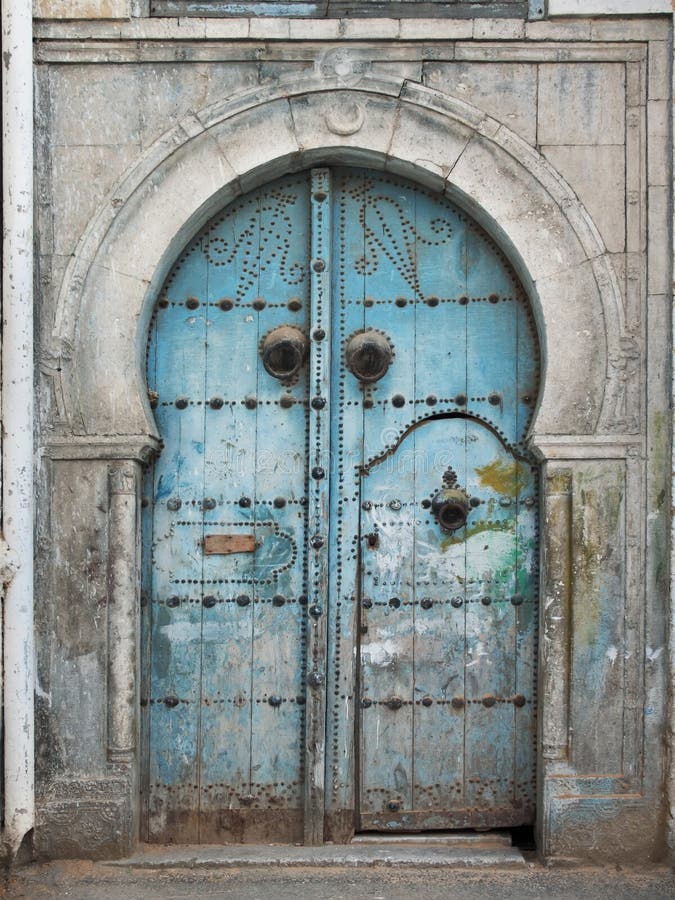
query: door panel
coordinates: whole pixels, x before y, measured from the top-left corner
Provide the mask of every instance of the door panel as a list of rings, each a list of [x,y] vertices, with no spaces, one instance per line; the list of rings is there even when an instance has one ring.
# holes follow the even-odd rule
[[[296,840],[302,835],[306,576],[306,512],[307,372],[303,369],[291,384],[282,384],[260,364],[259,344],[268,330],[288,322],[306,331],[309,317],[309,177],[301,174],[239,200],[204,230],[178,262],[159,299],[151,328],[149,386],[157,395],[156,416],[165,446],[154,467],[150,648],[151,672],[146,685],[149,753],[147,833],[150,840],[201,841],[269,839]],[[253,539],[253,552],[208,555],[203,552],[203,537],[211,535]]]
[[[527,299],[504,257],[479,227],[445,199],[395,177],[363,170],[319,169],[281,179],[236,201],[204,228],[178,260],[157,301],[148,345],[148,381],[163,445],[146,486],[143,642],[144,837],[157,841],[346,840],[356,829],[405,830],[521,824],[533,821],[537,548],[537,476],[524,444],[538,390],[539,362],[535,330]],[[298,372],[278,376],[291,359]]]
[[[333,551],[343,590],[334,587],[341,604],[333,639],[336,654],[347,661],[356,640],[355,694],[348,694],[349,678],[341,674],[332,686],[331,699],[336,738],[329,760],[334,811],[328,822],[344,823],[351,803],[358,829],[403,830],[520,824],[533,820],[535,588],[537,576],[536,478],[523,444],[537,391],[538,361],[534,329],[526,298],[505,260],[483,232],[449,203],[390,176],[344,170],[335,173],[333,189],[340,220],[334,231],[333,333],[343,352],[332,364],[337,393],[333,439],[339,451],[332,514],[341,536]],[[375,384],[362,384],[345,367],[345,349],[354,331],[372,329],[387,334],[395,350],[390,368]],[[443,533],[429,508],[431,499],[444,487],[444,475],[474,501],[465,528]],[[356,729],[357,789],[354,797],[345,760],[352,726]],[[345,721],[339,710],[353,695],[356,722]]]

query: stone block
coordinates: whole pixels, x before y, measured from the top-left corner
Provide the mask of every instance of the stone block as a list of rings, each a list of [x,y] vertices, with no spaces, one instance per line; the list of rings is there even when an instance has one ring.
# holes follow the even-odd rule
[[[546,145],[623,144],[625,135],[625,66],[611,63],[600,64],[574,63],[570,64],[541,64],[539,71],[538,131],[538,143]]]
[[[580,146],[543,146],[541,150],[543,154],[568,182],[595,223],[609,252],[613,253],[622,252],[625,247],[625,155],[623,146],[606,146],[594,147],[584,145]]]
[[[648,99],[653,100],[667,100],[670,96],[671,84],[670,71],[671,49],[669,42],[665,41],[650,41],[648,52]]]
[[[134,67],[105,65],[89,66],[74,65],[63,67],[53,67],[50,72],[50,81],[52,140],[54,144],[67,146],[78,145],[115,145],[140,143],[140,122],[139,111],[143,89],[143,80]]]
[[[648,195],[648,290],[650,294],[661,294],[666,293],[670,290],[672,252],[669,238],[670,216],[670,186],[651,186]]]
[[[536,128],[537,66],[512,63],[497,63],[490,65],[465,62],[447,63],[427,62],[424,66],[424,84],[451,94],[477,107],[509,127],[532,145],[536,143]]]
[[[471,19],[440,19],[411,18],[400,20],[400,40],[454,40],[471,38],[473,34],[473,25]]]
[[[448,120],[439,114],[403,104],[400,108],[388,153],[391,159],[405,162],[419,170],[424,170],[444,181],[471,138],[472,132],[466,127],[455,124],[450,129]],[[419,135],[425,133],[425,139],[421,143]]]
[[[342,18],[339,23],[339,38],[350,39],[378,40],[385,39],[397,39],[399,35],[399,20],[387,18]]]
[[[291,99],[291,105],[298,145],[307,151],[319,147],[344,148],[357,148],[362,151],[360,156],[352,153],[351,160],[361,159],[353,164],[367,165],[375,162],[378,157],[383,160],[388,152],[396,120],[396,102],[373,94],[337,91],[331,95],[319,94],[309,94]]]
[[[578,21],[569,20],[565,21],[550,21],[533,21],[525,23],[525,32],[527,39],[532,40],[567,41],[590,40],[591,34],[591,22],[582,20]]]
[[[140,153],[140,146],[127,144],[116,146],[54,146],[52,160],[52,209],[54,228],[54,250],[56,254],[72,254],[88,223],[122,174]],[[73,185],[86,186],[86,189],[73,190]]]
[[[132,0],[33,0],[33,14],[35,18],[62,19],[106,19],[129,18],[132,13]]]
[[[511,40],[524,38],[525,34],[525,22],[521,19],[513,19],[499,18],[495,19],[483,18],[475,18],[473,24],[473,37],[477,40]]]
[[[288,39],[290,35],[289,26],[289,20],[284,18],[251,18],[249,24],[249,35],[250,39],[271,40]]]
[[[670,183],[671,175],[670,169],[669,124],[671,112],[670,102],[650,100],[647,105],[647,117],[648,139],[647,146],[648,154],[647,158],[648,166],[648,185],[666,185]]]

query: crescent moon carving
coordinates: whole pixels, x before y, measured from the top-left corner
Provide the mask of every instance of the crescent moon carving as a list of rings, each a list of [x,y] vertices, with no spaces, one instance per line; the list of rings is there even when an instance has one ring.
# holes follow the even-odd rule
[[[347,136],[358,132],[361,128],[365,119],[365,114],[363,108],[357,103],[352,103],[341,110],[341,114],[330,112],[325,115],[325,122],[328,129],[335,134],[343,136]]]

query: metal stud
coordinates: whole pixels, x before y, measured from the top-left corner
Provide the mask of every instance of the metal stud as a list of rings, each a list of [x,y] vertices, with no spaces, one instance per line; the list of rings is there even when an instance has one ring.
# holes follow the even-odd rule
[[[396,499],[394,499],[389,502],[389,508],[394,511],[398,511],[402,508],[402,504],[400,500]]]
[[[166,606],[170,608],[177,608],[180,604],[180,598],[174,595],[168,598],[166,602]]]
[[[371,609],[373,605],[373,603],[372,599],[368,598],[364,598],[361,602],[361,606],[366,609]]]
[[[289,408],[293,406],[295,401],[293,397],[288,394],[283,394],[279,402],[282,408]]]
[[[431,706],[433,702],[432,698],[427,696],[422,699],[422,705],[426,707],[430,707]]]
[[[326,334],[325,330],[321,328],[316,328],[313,333],[313,339],[318,342],[322,341],[325,338]]]
[[[455,709],[460,709],[464,708],[465,704],[465,699],[462,697],[454,697],[451,701],[451,706]]]
[[[324,545],[324,538],[320,535],[317,534],[312,537],[310,542],[312,547],[315,549],[321,549]]]
[[[182,396],[175,399],[175,407],[180,410],[186,409],[189,403],[188,398]]]
[[[209,608],[213,608],[216,604],[216,597],[212,595],[208,595],[204,597],[202,602],[204,607]]]
[[[246,496],[242,496],[238,501],[238,505],[242,508],[247,508],[251,507],[252,502],[250,498]]]
[[[368,698],[364,698],[363,700],[362,698],[361,704],[362,708],[369,708],[372,706],[372,702],[373,701]]]
[[[326,400],[322,397],[318,396],[312,397],[311,405],[314,410],[320,410],[324,408],[326,404]]]
[[[496,702],[494,695],[488,694],[483,697],[482,700],[483,705],[487,708],[490,708],[494,706]]]
[[[316,688],[321,686],[324,682],[324,675],[320,672],[315,670],[308,674],[308,682],[311,687]]]
[[[399,811],[401,807],[401,803],[397,801],[389,801],[387,805],[387,807],[390,811],[394,812]]]
[[[500,394],[496,392],[491,392],[488,397],[488,401],[491,405],[496,406],[502,402],[502,398]]]
[[[364,501],[362,504],[362,510],[366,511],[370,511],[372,508],[372,502],[370,501]]]
[[[181,499],[177,498],[170,498],[167,502],[167,508],[172,511],[176,511],[180,509],[182,505]]]
[[[389,606],[394,609],[396,609],[400,608],[401,604],[401,602],[400,598],[396,597],[392,597],[389,601]]]
[[[202,502],[202,508],[207,511],[215,509],[216,505],[216,500],[213,498],[205,498]]]
[[[179,699],[173,695],[165,697],[164,701],[165,705],[170,708],[175,708],[179,703]]]
[[[403,407],[405,404],[405,398],[400,394],[395,394],[392,398],[391,402],[394,407],[399,408]]]
[[[314,272],[319,273],[323,272],[326,268],[326,264],[324,260],[320,258],[317,258],[312,261],[312,268]]]
[[[276,497],[273,502],[274,507],[278,509],[284,508],[286,506],[286,502],[285,498],[281,497]]]
[[[315,618],[319,618],[323,612],[323,608],[318,604],[314,604],[309,608],[310,615]]]
[[[193,310],[197,309],[200,305],[200,301],[194,296],[191,296],[187,298],[185,305],[188,309]]]
[[[403,700],[397,696],[392,696],[386,701],[386,705],[392,710],[397,710],[401,708],[403,704]]]
[[[425,301],[428,306],[432,308],[438,306],[439,302],[439,298],[434,295],[430,295],[432,296],[427,297]]]
[[[252,303],[252,307],[257,311],[260,311],[264,309],[266,305],[266,301],[261,297],[257,297]]]
[[[276,695],[273,695],[268,698],[268,704],[273,707],[279,707],[282,702],[282,698]]]
[[[524,598],[523,598],[522,594],[516,593],[511,597],[511,601],[512,605],[516,606],[520,606],[523,602]]]
[[[482,605],[487,606],[491,605],[492,599],[488,596],[482,596],[481,601]]]
[[[250,596],[243,594],[237,597],[236,600],[237,604],[241,607],[244,607],[249,605],[251,601]]]
[[[281,607],[285,605],[287,599],[282,595],[278,594],[273,597],[272,602],[275,607]]]
[[[302,303],[299,298],[291,298],[288,302],[287,306],[290,311],[296,312],[302,309]]]
[[[432,406],[436,405],[437,401],[437,397],[434,395],[428,395],[425,402],[428,406]]]
[[[464,602],[462,597],[456,596],[451,599],[451,605],[455,608],[459,608],[463,605],[463,601]]]
[[[316,480],[322,480],[325,476],[325,470],[319,466],[315,466],[312,470],[312,477]]]
[[[467,398],[465,394],[459,394],[455,397],[454,401],[456,405],[460,406],[464,406],[467,402]]]
[[[210,399],[209,404],[212,409],[217,410],[222,408],[224,404],[224,400],[220,397],[214,397]]]
[[[258,404],[257,398],[253,395],[246,397],[244,403],[247,409],[252,410],[256,408]]]
[[[229,311],[233,309],[234,303],[233,299],[227,298],[222,298],[217,304],[219,308],[223,311]]]
[[[421,608],[425,610],[432,608],[433,604],[433,600],[428,597],[423,597],[420,603]]]
[[[521,693],[513,698],[513,702],[514,706],[519,707],[519,708],[524,706],[526,702],[526,699]]]
[[[470,507],[474,508],[478,507],[481,503],[482,501],[477,497],[471,497],[469,501]]]

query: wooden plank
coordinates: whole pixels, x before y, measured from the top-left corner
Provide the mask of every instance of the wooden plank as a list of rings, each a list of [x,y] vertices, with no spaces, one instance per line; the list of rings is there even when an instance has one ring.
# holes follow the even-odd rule
[[[310,387],[309,449],[308,510],[309,534],[308,581],[309,605],[306,626],[307,652],[305,762],[305,808],[304,841],[309,845],[322,843],[324,839],[327,637],[326,627],[330,545],[329,536],[331,383],[331,341],[315,336],[330,333],[332,254],[331,239],[331,211],[332,199],[329,169],[314,169],[311,176],[311,258],[311,312]]]
[[[251,553],[255,551],[256,547],[256,538],[254,534],[210,534],[205,535],[203,545],[205,554],[210,555],[226,555],[236,553]]]

